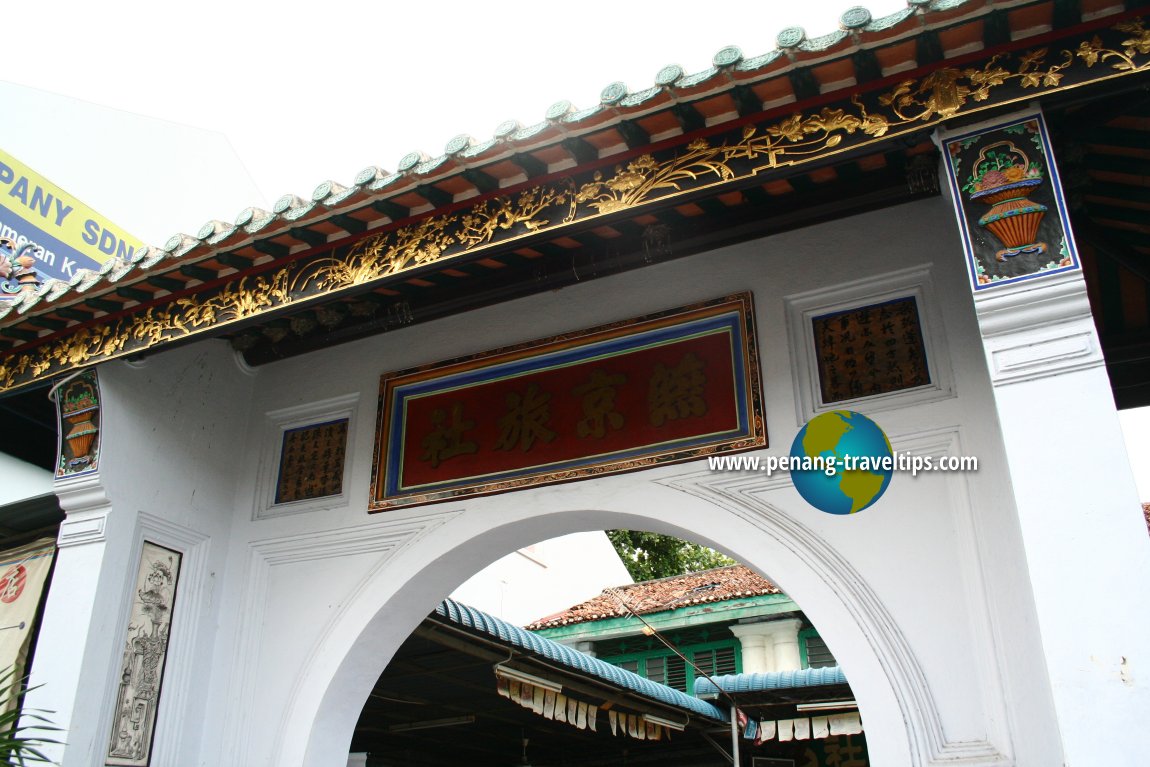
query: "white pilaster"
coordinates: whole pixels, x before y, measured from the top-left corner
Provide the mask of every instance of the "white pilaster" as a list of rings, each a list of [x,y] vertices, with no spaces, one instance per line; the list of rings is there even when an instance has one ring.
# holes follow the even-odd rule
[[[1123,441],[1102,354],[1081,274],[1072,272],[977,295],[975,301],[989,367],[1038,616],[1038,620],[1066,764],[1134,765],[1141,762],[1143,713],[1150,709],[1150,689],[1136,677],[1137,669],[1150,667],[1150,592],[1138,585],[1150,582],[1150,546]]]
[[[27,697],[27,707],[51,711],[51,722],[64,731],[64,744],[46,746],[43,750],[48,758],[66,767],[91,764],[91,755],[103,753],[105,738],[100,720],[106,689],[116,619],[119,615],[119,586],[126,568],[127,526],[116,524],[98,473],[56,482],[55,491],[67,516],[60,528],[57,557],[31,672],[31,684],[37,687]]]
[[[796,619],[777,620],[766,624],[773,628],[772,639],[773,645],[774,665],[776,671],[789,671],[798,670],[802,667],[798,636],[803,621]]]
[[[775,670],[774,665],[773,643],[768,653],[767,648],[767,640],[770,633],[765,629],[766,623],[736,624],[730,626],[730,630],[739,640],[741,648],[742,672],[747,673],[769,672]]]
[[[798,632],[802,624],[800,619],[785,619],[733,625],[729,628],[741,643],[742,671],[746,673],[768,672],[794,670],[801,668],[801,660],[798,641]]]

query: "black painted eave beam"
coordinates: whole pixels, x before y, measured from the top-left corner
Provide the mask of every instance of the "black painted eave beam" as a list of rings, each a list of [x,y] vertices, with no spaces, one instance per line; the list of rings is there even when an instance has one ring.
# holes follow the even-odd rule
[[[497,191],[500,187],[499,180],[485,172],[472,168],[462,171],[462,177],[475,187],[481,193],[487,193]]]
[[[279,258],[286,257],[291,252],[288,246],[268,240],[257,240],[251,245],[254,249],[266,255],[272,256],[274,258]]]
[[[360,234],[367,230],[367,223],[361,220],[348,215],[336,215],[331,217],[330,221],[334,224],[350,234]]]
[[[519,153],[510,158],[511,162],[523,170],[528,179],[535,177],[546,175],[548,172],[548,165],[534,156],[527,153]]]
[[[650,143],[650,137],[646,130],[645,130],[634,121],[624,120],[618,124],[617,129],[627,146],[631,149],[639,148],[645,146]]]
[[[671,111],[684,133],[689,133],[701,129],[705,127],[705,118],[694,107],[688,104],[677,104],[671,107]]]
[[[289,235],[296,239],[313,247],[327,243],[327,237],[324,233],[311,230],[304,227],[296,227],[289,230]]]
[[[388,217],[393,222],[409,217],[411,215],[410,209],[390,200],[378,200],[371,203],[370,207],[376,211]]]
[[[454,200],[453,195],[430,184],[425,184],[415,189],[416,193],[423,197],[435,207],[445,207],[451,204]]]
[[[593,145],[581,138],[575,137],[566,137],[561,142],[563,148],[580,164],[585,164],[590,163],[598,159],[598,151]]]

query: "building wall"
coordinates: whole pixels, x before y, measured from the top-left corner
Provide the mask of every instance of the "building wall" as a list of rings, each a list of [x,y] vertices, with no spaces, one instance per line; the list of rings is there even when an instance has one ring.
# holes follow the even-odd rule
[[[533,544],[502,557],[471,577],[452,592],[451,598],[517,625],[521,626],[597,595],[605,588],[631,582],[628,572],[605,534],[599,530],[567,535]]]
[[[901,765],[965,758],[968,764],[1052,765],[1062,760],[1032,592],[982,343],[948,203],[932,199],[739,245],[381,335],[250,371],[238,368],[224,342],[206,342],[153,356],[138,367],[116,362],[101,368],[101,383],[109,408],[100,474],[77,513],[106,514],[104,538],[63,549],[56,582],[99,576],[88,591],[54,588],[44,633],[53,651],[38,653],[37,681],[47,683],[34,702],[61,712],[71,729],[63,767],[96,764],[107,732],[128,572],[140,536],[167,537],[193,552],[177,603],[154,765],[342,766],[359,709],[387,659],[433,605],[479,569],[505,554],[557,535],[622,526],[671,533],[715,547],[765,574],[798,602],[841,662],[858,697],[874,764]],[[366,515],[379,374],[747,290],[754,292],[770,453],[784,453],[806,418],[785,298],[833,286],[857,285],[862,294],[908,278],[929,281],[924,312],[934,315],[936,363],[951,389],[936,399],[907,399],[871,413],[901,451],[978,455],[978,473],[896,476],[880,503],[861,514],[834,518],[804,503],[784,476],[713,473],[697,462],[501,495]],[[350,472],[344,498],[297,513],[266,518],[273,424],[286,413],[324,412],[351,409]],[[56,670],[47,664],[84,633],[83,663]],[[82,696],[68,680],[70,673],[84,681]]]
[[[0,452],[0,473],[5,479],[0,485],[0,507],[52,494],[52,473],[48,471],[8,455]]]

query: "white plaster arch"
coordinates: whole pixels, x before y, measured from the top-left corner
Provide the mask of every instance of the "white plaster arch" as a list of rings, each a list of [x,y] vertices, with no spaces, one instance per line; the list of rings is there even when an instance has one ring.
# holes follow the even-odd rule
[[[450,517],[430,535],[420,535],[379,566],[364,582],[313,649],[299,675],[277,737],[279,752],[274,764],[337,767],[343,766],[355,723],[371,689],[396,650],[442,596],[488,562],[509,551],[554,536],[579,531],[625,527],[673,534],[714,546],[774,579],[804,607],[847,671],[867,724],[868,744],[873,764],[920,765],[965,758],[970,763],[1000,763],[1005,757],[986,741],[948,743],[928,684],[911,647],[873,589],[832,546],[786,511],[755,499],[755,480],[718,481],[710,472],[673,476],[656,471],[663,479],[633,475],[469,502],[466,508],[444,509]],[[406,518],[399,515],[381,524],[403,525]]]

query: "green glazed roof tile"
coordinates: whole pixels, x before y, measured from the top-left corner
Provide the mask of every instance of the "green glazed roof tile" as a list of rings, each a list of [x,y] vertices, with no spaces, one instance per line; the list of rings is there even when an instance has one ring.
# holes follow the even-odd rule
[[[916,14],[914,8],[909,7],[904,9],[871,21],[865,28],[867,32],[880,32],[894,27]]]
[[[197,230],[196,237],[201,240],[206,240],[218,231],[220,223],[217,219],[207,222]]]
[[[620,81],[616,81],[603,88],[600,94],[600,100],[602,104],[609,105],[614,105],[621,101],[628,93],[628,89],[625,83]]]
[[[929,7],[929,11],[944,11],[953,9],[964,5],[972,0],[934,0]]]
[[[213,220],[204,224],[198,231],[196,235],[197,238],[204,241],[217,242],[225,238],[229,232],[235,231],[236,227],[219,220]]]
[[[596,106],[580,110],[573,111],[563,117],[561,121],[568,124],[580,122],[604,111],[601,105]]]
[[[369,191],[375,192],[393,184],[405,177],[403,173],[394,173],[382,177],[371,183],[368,186]]]
[[[493,134],[496,139],[507,139],[511,137],[523,128],[522,124],[517,120],[507,120],[500,123],[495,129]]]
[[[196,247],[200,244],[199,240],[183,233],[177,233],[168,239],[163,249],[174,257],[182,256]]]
[[[316,209],[319,206],[313,202],[308,202],[304,204],[293,208],[280,215],[286,220],[295,221],[304,217]]]
[[[545,122],[541,122],[530,126],[522,127],[511,136],[511,141],[522,141],[535,136],[543,132],[549,127],[549,123]]]
[[[446,163],[449,158],[445,154],[438,157],[426,160],[413,168],[412,172],[418,175],[425,175],[430,173]]]
[[[574,111],[574,107],[569,100],[564,99],[553,103],[546,111],[545,116],[546,120],[557,121],[562,119]]]
[[[837,31],[814,38],[810,38],[799,44],[798,49],[805,52],[822,52],[832,47],[848,37],[847,32],[838,29]]]
[[[249,207],[239,213],[233,223],[238,227],[243,227],[262,219],[273,218],[274,214],[268,211],[259,208]]]
[[[718,51],[713,57],[712,62],[713,66],[719,68],[730,67],[740,62],[744,57],[742,50],[736,46],[726,46]]]
[[[39,303],[42,299],[42,295],[39,291],[26,293],[21,290],[21,296],[22,300],[18,303],[17,310],[19,314],[24,314]]]
[[[354,186],[350,187],[342,188],[339,192],[333,194],[323,202],[328,207],[334,207],[353,196],[360,191],[360,186]]]
[[[868,9],[862,6],[855,6],[848,9],[841,15],[839,20],[842,27],[849,30],[858,30],[867,26],[872,20],[872,14]]]
[[[138,266],[141,270],[145,270],[157,264],[168,256],[167,252],[161,249],[155,248],[149,248],[145,258],[140,261]]]
[[[736,67],[736,71],[745,72],[750,72],[767,66],[775,61],[783,55],[782,51],[776,49],[765,54],[740,61]]]
[[[45,288],[46,300],[52,301],[70,289],[69,283],[55,278],[49,278],[45,284]]]
[[[684,76],[684,70],[679,64],[672,64],[666,66],[659,70],[655,77],[655,84],[664,87],[672,85],[678,80]]]
[[[277,215],[282,214],[292,208],[303,205],[304,201],[296,195],[288,193],[282,196],[273,204],[272,212]]]
[[[249,224],[243,227],[245,231],[250,234],[254,234],[266,228],[279,218],[275,214],[267,215],[252,220]]]
[[[468,134],[458,134],[446,143],[444,153],[449,156],[454,156],[463,152],[475,143],[475,139]]]
[[[409,171],[430,159],[429,156],[421,151],[412,151],[401,157],[397,164],[397,170],[401,173]]]
[[[805,29],[799,26],[792,26],[784,29],[779,32],[776,37],[776,46],[780,49],[793,48],[799,46],[806,38],[806,34]]]
[[[356,176],[353,182],[356,186],[361,186],[368,185],[387,173],[376,166],[368,166],[359,172]]]
[[[458,157],[465,158],[469,158],[477,156],[490,149],[498,143],[496,139],[492,138],[485,141],[473,143],[472,145],[460,153]]]
[[[206,243],[213,246],[225,241],[240,231],[239,227],[228,225],[224,225],[217,232],[206,239]]]
[[[113,283],[118,282],[130,272],[133,271],[133,265],[129,264],[118,258],[111,258],[103,264],[100,271],[106,280]]]
[[[312,193],[311,200],[329,205],[331,196],[340,194],[346,191],[347,187],[334,181],[328,180],[318,185]]]
[[[87,269],[77,270],[73,282],[76,292],[85,292],[101,281],[101,276],[95,270]]]
[[[633,107],[638,106],[656,97],[662,93],[662,87],[655,86],[640,91],[629,94],[620,101],[619,105],[623,107]]]
[[[700,72],[680,78],[674,83],[674,87],[682,89],[690,88],[703,83],[719,74],[722,71],[714,66]]]
[[[330,196],[333,190],[333,183],[330,179],[319,184],[313,191],[311,196],[311,200],[319,202]]]

